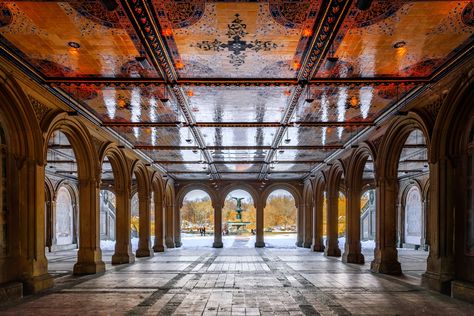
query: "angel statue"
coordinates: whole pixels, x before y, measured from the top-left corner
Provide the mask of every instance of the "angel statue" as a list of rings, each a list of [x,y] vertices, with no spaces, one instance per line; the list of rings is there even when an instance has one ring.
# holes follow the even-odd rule
[[[242,218],[242,214],[241,214],[243,210],[242,211],[241,205],[241,201],[245,198],[240,198],[232,197],[232,199],[235,199],[237,203],[236,208],[236,210],[235,210],[237,214],[236,217],[236,219],[241,220]]]

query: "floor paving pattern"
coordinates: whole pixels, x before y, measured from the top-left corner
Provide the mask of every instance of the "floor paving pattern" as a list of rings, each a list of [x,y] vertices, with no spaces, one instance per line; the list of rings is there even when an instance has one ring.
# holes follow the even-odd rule
[[[343,264],[339,258],[327,258],[323,254],[311,252],[307,249],[251,249],[247,248],[201,249],[188,249],[184,247],[157,254],[151,258],[139,258],[134,264],[118,266],[107,265],[107,273],[98,276],[74,277],[67,273],[74,261],[75,253],[71,251],[49,255],[51,261],[50,268],[56,282],[55,288],[41,295],[26,297],[22,301],[0,307],[0,315],[202,315],[474,315],[474,306],[425,289],[419,286],[426,259],[426,252],[406,250],[399,251],[405,275],[398,277],[375,274],[368,271],[369,265]],[[111,253],[104,253],[105,260],[109,262]],[[366,255],[370,261],[370,251]]]

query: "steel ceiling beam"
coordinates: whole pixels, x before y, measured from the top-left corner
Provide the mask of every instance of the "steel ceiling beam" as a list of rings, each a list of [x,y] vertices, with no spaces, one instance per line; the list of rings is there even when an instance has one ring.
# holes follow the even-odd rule
[[[162,36],[161,28],[158,21],[155,11],[150,1],[137,0],[133,1],[121,0],[121,3],[132,24],[140,38],[142,43],[146,49],[149,56],[152,56],[153,65],[162,76],[165,82],[171,85],[170,89],[176,98],[178,104],[186,122],[189,125],[196,142],[203,152],[204,156],[208,163],[212,163],[212,158],[210,154],[206,149],[204,140],[198,128],[194,127],[195,120],[190,109],[184,90],[179,86],[175,85],[178,79],[177,71],[174,67],[172,57],[169,55],[165,41]],[[211,167],[217,178],[219,178],[216,167]]]
[[[345,148],[343,145],[323,145],[309,146],[301,145],[299,146],[279,146],[278,149],[281,150],[333,150]],[[274,150],[277,148],[270,146],[207,146],[206,148],[209,150]],[[146,150],[195,150],[200,148],[196,146],[166,146],[138,145],[133,147],[133,149]],[[268,161],[265,162],[269,163]]]
[[[374,121],[350,121],[338,122],[334,121],[326,122],[317,121],[315,122],[299,121],[293,123],[284,125],[280,122],[196,122],[191,126],[200,127],[213,127],[236,128],[240,127],[244,128],[248,127],[252,128],[267,127],[282,127],[280,126],[290,127],[295,126],[300,127],[357,127],[374,126]],[[181,122],[106,122],[101,124],[102,126],[111,127],[164,127],[178,127]],[[189,127],[189,124],[184,124],[183,127]]]
[[[160,78],[110,78],[106,77],[96,78],[85,77],[63,78],[57,78],[52,77],[45,79],[45,83],[52,85],[82,85],[80,84],[111,87],[118,86],[155,86],[160,87],[165,86],[178,86],[182,87],[203,86],[260,86],[293,87],[298,85],[299,81],[295,79],[261,78],[213,78],[183,79],[177,79],[172,83]],[[307,84],[311,86],[355,85],[373,85],[404,84],[430,83],[431,77],[374,77],[370,78],[356,77],[351,78],[316,78],[308,80]]]
[[[263,164],[261,163],[270,164],[267,162],[265,162],[261,160],[246,160],[224,161],[219,161],[213,160],[213,164],[217,165],[248,164]],[[277,165],[284,164],[309,164],[324,163],[324,161],[320,160],[314,161],[316,160],[290,160],[292,161],[279,160]],[[165,165],[178,164],[180,165],[185,164],[202,164],[201,162],[197,161],[180,161],[160,160],[158,161],[153,161],[156,163]]]
[[[324,9],[317,18],[319,22],[313,26],[313,32],[314,36],[311,38],[311,42],[305,54],[297,75],[298,84],[293,90],[286,110],[281,122],[282,126],[275,135],[272,143],[272,147],[277,148],[280,144],[289,122],[291,118],[308,81],[311,80],[316,70],[319,66],[327,51],[339,27],[348,11],[353,0],[329,0]],[[258,180],[264,180],[268,171],[268,167],[264,165]],[[271,150],[267,155],[266,160],[267,162],[272,160],[276,150]]]

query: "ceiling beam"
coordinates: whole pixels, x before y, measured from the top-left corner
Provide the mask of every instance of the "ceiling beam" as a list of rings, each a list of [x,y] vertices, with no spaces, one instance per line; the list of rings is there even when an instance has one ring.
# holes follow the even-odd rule
[[[234,128],[243,127],[241,128],[250,127],[278,127],[282,126],[281,122],[197,122],[192,125],[198,127],[223,127]],[[283,125],[291,127],[295,125],[305,127],[341,127],[374,126],[374,121],[354,121],[334,122],[336,121],[324,122],[319,121],[311,122],[299,121],[294,123]],[[103,126],[110,127],[178,127],[179,122],[107,122],[102,124]],[[189,127],[190,125],[186,124],[182,127]]]
[[[288,105],[281,121],[281,126],[275,135],[271,146],[275,148],[279,146],[296,107],[308,81],[311,80],[322,61],[339,27],[348,11],[353,0],[329,0],[323,10],[319,13],[317,21],[313,27],[313,36],[306,51],[297,75],[298,85],[294,88],[289,100]],[[268,166],[264,165],[261,170],[259,180],[264,180],[268,171]],[[272,160],[276,150],[270,150],[265,159],[267,162]]]
[[[342,149],[343,145],[324,145],[309,146],[301,145],[299,146],[279,146],[278,149],[281,150],[331,150]],[[273,150],[278,148],[270,146],[207,146],[206,148],[209,150]],[[142,145],[138,145],[133,147],[135,148],[133,149],[146,150],[194,150],[199,148],[195,146],[160,146]]]
[[[204,157],[208,163],[212,163],[212,158],[206,147],[204,140],[198,128],[192,126],[195,121],[184,91],[180,86],[174,85],[179,78],[173,63],[173,59],[168,52],[167,46],[163,37],[156,13],[151,1],[137,0],[134,1],[120,0],[123,7],[148,54],[152,58],[153,64],[156,69],[162,76],[165,82],[172,84],[170,88],[176,99],[179,107],[187,124],[188,124],[195,140],[203,152]],[[211,166],[211,172],[219,179],[217,171],[214,166]]]
[[[268,163],[261,160],[247,160],[223,161],[219,161],[213,160],[213,164],[219,165],[238,164],[260,164],[264,163],[268,164]],[[324,161],[304,160],[293,160],[289,161],[279,160],[277,164],[279,165],[282,164],[309,164],[324,163]],[[156,163],[165,165],[174,164],[202,164],[201,162],[197,161],[163,161],[159,160],[161,161],[153,161]]]
[[[286,86],[291,87],[296,86],[300,83],[296,79],[258,78],[209,78],[187,79],[176,79],[172,84],[160,78],[109,78],[105,77],[99,78],[79,77],[73,78],[48,78],[44,81],[53,86],[62,84],[69,85],[82,85],[80,84],[111,87],[118,86],[165,86],[178,86],[182,87],[189,86]],[[369,78],[355,77],[353,78],[315,78],[307,81],[307,84],[313,86],[353,85],[413,84],[420,83],[430,83],[430,77],[375,77]]]
[[[206,171],[174,171],[168,173],[173,174],[201,174],[205,175],[209,173]],[[239,171],[231,172],[233,171],[228,171],[222,172],[221,170],[220,174],[229,174],[233,175],[238,174],[253,174],[257,175],[261,173],[258,170],[257,172],[253,171],[251,172]],[[287,173],[294,174],[304,174],[308,172],[304,171],[272,171],[271,170],[270,175],[275,174],[289,174]]]

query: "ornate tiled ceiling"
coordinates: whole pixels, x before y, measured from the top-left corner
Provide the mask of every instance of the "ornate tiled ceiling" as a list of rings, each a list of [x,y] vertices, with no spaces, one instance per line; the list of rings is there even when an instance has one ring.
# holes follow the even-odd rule
[[[20,64],[25,71],[94,116],[105,126],[121,136],[128,145],[142,152],[176,179],[191,180],[231,180],[302,179],[361,132],[395,107],[405,96],[429,83],[451,63],[472,50],[474,22],[472,1],[374,0],[368,10],[358,10],[356,0],[278,0],[242,1],[166,0],[103,1],[97,0],[45,1],[5,1],[0,4],[0,52]],[[407,163],[424,165],[416,144],[408,144],[403,155],[414,156]],[[112,6],[108,11],[103,2]]]

